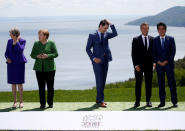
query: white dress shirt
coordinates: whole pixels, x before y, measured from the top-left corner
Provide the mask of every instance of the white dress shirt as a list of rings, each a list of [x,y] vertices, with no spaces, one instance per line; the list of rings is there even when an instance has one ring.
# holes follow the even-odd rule
[[[142,35],[142,37],[144,45],[145,47],[145,36],[147,39],[147,50],[149,47],[149,39],[148,35],[146,36]]]

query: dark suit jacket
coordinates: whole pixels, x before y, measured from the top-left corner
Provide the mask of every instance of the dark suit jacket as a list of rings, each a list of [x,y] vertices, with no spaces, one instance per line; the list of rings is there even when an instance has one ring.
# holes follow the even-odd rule
[[[157,63],[159,61],[163,62],[163,61],[167,60],[169,64],[174,65],[174,59],[176,51],[175,41],[173,37],[169,36],[166,36],[165,39],[164,49],[162,49],[161,43],[160,36],[158,36],[154,38],[153,49],[153,57],[155,62]]]
[[[152,48],[153,41],[153,37],[151,36],[149,36],[149,46],[147,52],[144,46],[143,39],[142,40],[142,35],[139,36],[134,38],[133,37],[132,46],[132,51],[131,56],[132,54],[132,59],[134,67],[134,69],[136,65],[139,65],[140,67],[145,65],[149,65],[153,66]]]
[[[94,62],[93,59],[95,58],[99,58],[103,60],[104,58],[104,54],[105,52],[108,60],[109,61],[113,60],[112,59],[111,51],[110,50],[108,40],[118,35],[114,25],[111,25],[110,27],[112,31],[113,32],[106,32],[104,38],[103,45],[101,42],[100,38],[98,34],[98,32],[92,33],[94,34],[89,34],[88,43],[87,41],[86,51],[92,62]],[[91,49],[91,48],[93,48],[92,52]]]
[[[26,42],[27,41],[21,38],[16,44],[13,48],[13,39],[9,39],[7,45],[6,51],[5,53],[5,57],[6,59],[9,58],[12,60],[12,63],[26,63],[27,61],[23,53],[25,46]]]

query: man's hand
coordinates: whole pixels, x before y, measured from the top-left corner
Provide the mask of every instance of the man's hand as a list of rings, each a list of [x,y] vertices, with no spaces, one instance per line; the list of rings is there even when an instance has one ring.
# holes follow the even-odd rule
[[[168,61],[166,60],[162,63],[166,66],[168,63]]]
[[[141,70],[139,66],[136,66],[135,68],[137,72],[140,72]]]
[[[12,60],[8,58],[7,59],[7,63],[10,64],[12,63]]]
[[[158,61],[158,64],[161,66],[166,66],[168,63],[167,59],[166,61],[162,62]]]
[[[157,63],[161,66],[163,66],[163,63],[159,61]]]
[[[153,63],[153,71],[156,67],[156,63]]]
[[[112,23],[106,19],[105,19],[109,25],[112,25]]]
[[[99,63],[101,62],[101,59],[97,58],[94,58],[94,62],[98,64]]]

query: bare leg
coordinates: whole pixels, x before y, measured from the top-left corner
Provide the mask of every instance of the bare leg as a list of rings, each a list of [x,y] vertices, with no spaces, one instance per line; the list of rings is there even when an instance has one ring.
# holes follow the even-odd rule
[[[16,107],[17,99],[16,93],[17,89],[16,88],[16,84],[12,84],[12,92],[14,100],[13,108],[14,107]]]
[[[22,84],[18,84],[18,86],[20,97],[20,106],[23,102],[23,85]]]

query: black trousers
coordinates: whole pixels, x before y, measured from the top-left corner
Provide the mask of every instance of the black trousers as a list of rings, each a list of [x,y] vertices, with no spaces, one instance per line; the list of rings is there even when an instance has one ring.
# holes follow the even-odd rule
[[[40,102],[41,106],[45,106],[46,105],[46,101],[45,97],[46,99],[45,92],[45,86],[47,83],[47,91],[48,89],[47,96],[47,101],[48,105],[53,105],[54,89],[54,83],[55,71],[45,72],[37,72],[36,70],[36,75],[39,88],[39,90]]]
[[[141,98],[141,89],[143,77],[143,73],[144,74],[145,82],[145,86],[146,98],[146,102],[150,102],[152,90],[152,85],[153,69],[153,64],[151,65],[147,65],[144,67],[140,67],[141,69],[140,73],[139,71],[138,73],[135,69],[135,74],[136,82],[135,89],[136,103],[139,103]]]

